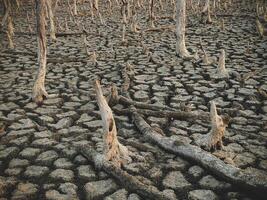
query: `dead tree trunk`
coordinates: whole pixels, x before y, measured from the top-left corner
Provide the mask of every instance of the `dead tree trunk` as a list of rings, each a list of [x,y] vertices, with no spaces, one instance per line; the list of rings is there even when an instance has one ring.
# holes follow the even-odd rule
[[[211,131],[197,142],[199,144],[197,145],[203,146],[208,150],[212,149],[216,149],[217,147],[222,148],[223,148],[223,144],[222,139],[224,135],[225,129],[228,125],[229,119],[229,117],[222,117],[217,114],[216,106],[214,101],[211,102],[210,112],[210,116],[212,127]]]
[[[47,8],[49,16],[50,26],[50,36],[52,40],[56,40],[55,29],[55,27],[54,20],[55,22],[54,18],[54,14],[52,8],[52,1],[50,0],[45,1],[47,2]]]
[[[12,49],[14,48],[13,38],[14,34],[14,29],[12,21],[11,8],[11,1],[7,0],[5,0],[3,1],[4,7],[4,15],[1,23],[1,27],[3,27],[6,23],[7,21],[7,31],[6,31],[8,42],[8,47]]]
[[[185,33],[186,15],[186,1],[184,0],[177,0],[176,7],[177,12],[176,21],[176,35],[177,39],[176,44],[176,54],[181,57],[192,57],[186,48],[185,43]]]
[[[74,0],[73,5],[74,3],[73,7],[74,5],[73,14],[76,16],[78,14],[77,9],[77,0]]]
[[[36,6],[37,27],[37,33],[38,53],[38,61],[39,67],[38,71],[33,88],[32,95],[33,100],[39,105],[41,105],[43,101],[48,95],[45,89],[45,84],[46,66],[47,60],[46,55],[47,51],[46,46],[46,39],[45,18],[45,14],[46,0],[35,0]]]
[[[138,24],[137,20],[138,18],[138,14],[135,2],[134,1],[132,10],[132,14],[131,17],[132,15],[131,26],[131,30],[136,33],[140,31],[137,30],[138,26],[137,24]]]
[[[127,21],[126,14],[127,2],[126,0],[122,0],[121,10],[122,18],[122,42],[125,43],[126,41],[125,36]]]
[[[229,76],[228,72],[225,67],[225,50],[223,49],[222,48],[221,53],[219,59],[218,67],[217,72],[218,70],[218,76],[220,76],[222,78],[229,78]]]
[[[6,0],[3,1],[4,15],[1,22],[1,29],[3,27],[7,20],[8,16],[10,12],[11,6],[10,5],[10,1]]]
[[[130,161],[130,157],[129,157],[127,148],[121,144],[119,142],[117,138],[117,131],[115,121],[113,117],[112,111],[108,105],[104,96],[103,95],[99,81],[95,81],[95,88],[97,101],[100,111],[103,125],[103,129],[104,133],[103,132],[104,148],[103,147],[104,158],[108,161],[110,161],[114,163],[114,165],[119,166],[129,161]]]
[[[204,22],[207,23],[212,23],[210,12],[210,0],[206,0],[205,5],[202,11],[202,17]],[[206,14],[206,20],[204,20],[205,16]]]
[[[9,46],[9,48],[14,49],[13,37],[14,35],[14,29],[12,21],[12,17],[10,13],[9,14],[7,20],[7,34]]]
[[[153,12],[154,4],[154,0],[149,0],[149,19],[151,28],[154,28],[155,27],[154,22],[154,17],[155,19],[154,14],[154,10]]]

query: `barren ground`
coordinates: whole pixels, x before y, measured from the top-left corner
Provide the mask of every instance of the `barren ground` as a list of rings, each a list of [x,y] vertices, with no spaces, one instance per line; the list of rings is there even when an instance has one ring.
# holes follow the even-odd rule
[[[92,22],[89,12],[84,16],[77,16],[88,32],[89,52],[96,51],[98,63],[95,67],[84,51],[82,35],[78,34],[61,37],[55,42],[48,40],[48,69],[46,79],[47,93],[56,95],[46,100],[40,108],[31,101],[31,91],[37,70],[36,37],[25,33],[29,33],[25,11],[29,11],[33,30],[36,19],[32,18],[30,5],[25,6],[15,17],[15,33],[15,51],[4,48],[7,44],[6,36],[1,32],[0,69],[0,118],[9,121],[0,135],[0,199],[103,199],[130,200],[147,199],[133,191],[127,191],[122,184],[102,171],[97,170],[93,164],[71,147],[70,142],[87,142],[101,150],[102,140],[102,125],[94,95],[93,80],[99,78],[106,94],[112,82],[120,89],[123,81],[121,72],[127,62],[133,66],[135,74],[129,90],[132,99],[136,101],[166,105],[177,110],[185,109],[209,111],[209,101],[214,99],[221,113],[228,113],[232,118],[224,139],[225,149],[211,152],[218,157],[231,164],[243,169],[267,171],[267,152],[266,148],[267,128],[267,103],[266,99],[267,85],[267,70],[251,76],[244,82],[240,81],[239,76],[243,77],[249,73],[267,67],[267,51],[266,39],[260,39],[256,31],[254,14],[247,9],[234,8],[227,13],[219,10],[217,14],[232,14],[228,16],[218,15],[211,26],[199,23],[196,16],[190,13],[187,22],[186,38],[188,50],[193,51],[199,48],[200,37],[204,47],[210,58],[217,58],[222,47],[226,52],[226,67],[230,73],[230,80],[215,79],[217,63],[206,65],[201,61],[195,62],[182,59],[175,55],[175,32],[169,29],[145,32],[142,38],[140,33],[126,32],[127,45],[121,43],[120,13],[118,7],[108,14],[106,5],[100,5],[105,25],[101,25],[98,17]],[[175,195],[177,199],[197,199],[196,196],[205,199],[262,199],[267,195],[251,193],[221,179],[193,162],[166,152],[155,145],[146,141],[133,124],[130,117],[114,112],[120,142],[142,158],[125,166],[124,170],[131,174],[144,179],[147,184],[153,185],[170,196]],[[179,121],[181,120],[145,116],[146,121],[153,127],[160,127],[166,136],[194,144],[194,140],[201,134],[207,134],[211,128],[209,123],[198,120]],[[168,18],[156,20],[155,26],[175,25],[175,21]],[[67,15],[65,4],[55,14],[62,23]],[[138,17],[142,29],[147,29],[148,25],[144,13]],[[74,23],[67,18],[70,32],[80,32]],[[141,39],[152,54],[153,60],[149,58],[143,51]],[[165,16],[173,11],[168,5],[158,16]],[[225,23],[225,31],[220,30],[220,23],[223,18]],[[80,13],[87,13],[83,9],[79,7]],[[115,108],[122,109],[123,105],[116,105]]]

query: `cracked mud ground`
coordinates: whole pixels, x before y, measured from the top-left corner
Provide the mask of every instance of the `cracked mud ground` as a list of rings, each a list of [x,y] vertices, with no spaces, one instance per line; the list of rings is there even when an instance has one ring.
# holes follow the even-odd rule
[[[138,33],[126,32],[127,45],[121,44],[120,14],[117,7],[110,15],[104,5],[100,5],[105,25],[101,25],[97,17],[93,23],[90,16],[78,16],[88,33],[87,40],[91,44],[88,48],[90,52],[96,51],[98,63],[95,67],[84,51],[82,36],[78,34],[58,38],[54,43],[48,40],[48,69],[46,79],[46,90],[55,97],[48,98],[40,108],[31,101],[31,90],[37,69],[36,46],[36,37],[25,34],[16,34],[14,40],[16,46],[14,51],[2,47],[7,45],[6,36],[1,34],[2,41],[0,55],[0,117],[7,123],[1,133],[0,144],[0,199],[48,199],[52,200],[67,199],[81,199],[130,200],[147,199],[140,195],[128,191],[116,179],[97,169],[72,147],[68,142],[88,143],[100,151],[102,146],[102,126],[96,101],[94,97],[93,80],[98,77],[106,91],[113,82],[119,89],[123,82],[121,70],[129,62],[134,68],[135,74],[129,90],[132,100],[165,105],[176,109],[187,108],[193,110],[209,111],[209,101],[214,99],[221,112],[233,110],[230,114],[232,119],[224,139],[225,149],[211,152],[226,162],[243,169],[250,169],[252,174],[258,170],[267,171],[267,152],[266,148],[267,128],[267,74],[266,70],[252,76],[244,82],[240,82],[239,76],[243,77],[254,71],[267,68],[267,49],[266,40],[259,38],[256,31],[254,16],[248,8],[228,10],[233,16],[218,16],[211,25],[200,24],[192,12],[188,14],[186,37],[188,49],[193,51],[199,48],[200,37],[209,57],[218,57],[221,47],[226,50],[226,67],[230,72],[230,80],[215,79],[216,64],[205,65],[201,62],[194,62],[175,57],[175,33],[169,30],[145,32],[142,38]],[[176,199],[263,199],[264,194],[253,194],[223,180],[193,162],[171,154],[146,141],[133,124],[129,116],[114,113],[120,142],[133,152],[139,155],[141,161],[135,161],[125,166],[124,170]],[[153,127],[161,128],[166,136],[194,144],[194,140],[201,134],[207,134],[211,125],[200,120],[190,121],[145,116],[146,121]],[[28,25],[26,19],[26,11],[31,12],[32,8],[27,4],[15,17],[15,31],[28,33]],[[65,4],[56,15],[59,21],[63,22],[68,13]],[[157,19],[156,26],[176,24],[172,19]],[[143,30],[148,27],[144,13],[138,19]],[[152,61],[143,51],[141,39],[152,54]],[[72,32],[78,31],[73,22],[69,20],[68,25]],[[225,31],[220,30],[220,23],[223,18],[225,23]],[[170,7],[158,14],[165,15]],[[35,27],[34,17],[31,17],[32,27]],[[123,105],[116,105],[116,109],[122,109]]]

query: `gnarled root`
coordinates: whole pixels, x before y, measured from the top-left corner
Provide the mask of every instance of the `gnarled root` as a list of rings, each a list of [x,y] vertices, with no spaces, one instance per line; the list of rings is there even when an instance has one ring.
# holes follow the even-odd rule
[[[216,149],[217,147],[222,148],[223,148],[223,144],[222,139],[224,135],[225,130],[228,125],[229,121],[229,117],[227,116],[222,116],[222,117],[217,114],[216,106],[214,101],[212,101],[211,104],[210,112],[210,116],[212,127],[211,131],[208,134],[201,138],[196,143],[201,146],[208,150],[212,149]]]
[[[103,152],[105,159],[114,163],[115,165],[120,167],[121,165],[131,161],[127,148],[121,144],[119,142],[117,138],[117,131],[115,121],[113,117],[112,111],[108,105],[106,100],[104,96],[103,95],[101,87],[99,81],[96,81],[95,84],[96,96],[98,105],[100,109],[103,126],[103,130],[104,132],[103,136],[104,144]]]

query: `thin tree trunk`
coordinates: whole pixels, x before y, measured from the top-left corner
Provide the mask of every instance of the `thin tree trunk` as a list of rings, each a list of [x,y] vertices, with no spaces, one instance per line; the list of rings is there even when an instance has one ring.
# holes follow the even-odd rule
[[[206,18],[207,18],[205,22],[208,23],[212,23],[210,12],[210,0],[206,0],[204,7],[202,11],[202,17],[204,18],[206,14]]]
[[[128,1],[124,0],[122,2],[121,10],[122,18],[122,41],[123,43],[126,42],[125,36],[126,32],[127,18],[126,16],[127,2]]]
[[[52,40],[56,40],[55,29],[55,27],[54,20],[55,22],[54,18],[54,14],[52,8],[52,2],[51,0],[47,0],[47,7],[49,16],[50,24],[50,36]]]
[[[154,14],[153,10],[154,4],[154,0],[149,0],[149,17],[150,25],[153,29],[155,27],[154,22]]]
[[[9,48],[14,49],[13,37],[14,35],[14,29],[12,21],[12,17],[10,13],[9,14],[7,20],[8,24],[7,22],[7,35],[9,44]]]
[[[75,1],[73,2],[74,4],[74,8],[73,13],[76,17],[77,13],[78,15],[77,10],[77,0],[73,0]]]
[[[176,35],[177,39],[176,48],[176,53],[178,56],[185,57],[190,57],[190,55],[186,48],[185,43],[185,32],[186,14],[186,1],[184,0],[177,0],[176,11],[177,9],[176,24]]]
[[[217,72],[218,70],[218,75],[224,78],[229,78],[229,76],[228,72],[225,67],[225,50],[223,49],[222,48],[221,53],[219,59],[218,67]]]
[[[43,101],[48,95],[45,89],[45,85],[46,66],[47,60],[46,55],[47,51],[46,46],[46,39],[45,18],[45,14],[46,0],[35,0],[36,6],[37,29],[37,33],[38,53],[38,61],[39,67],[35,82],[33,88],[33,92],[32,97],[35,102],[39,105],[41,105]]]

